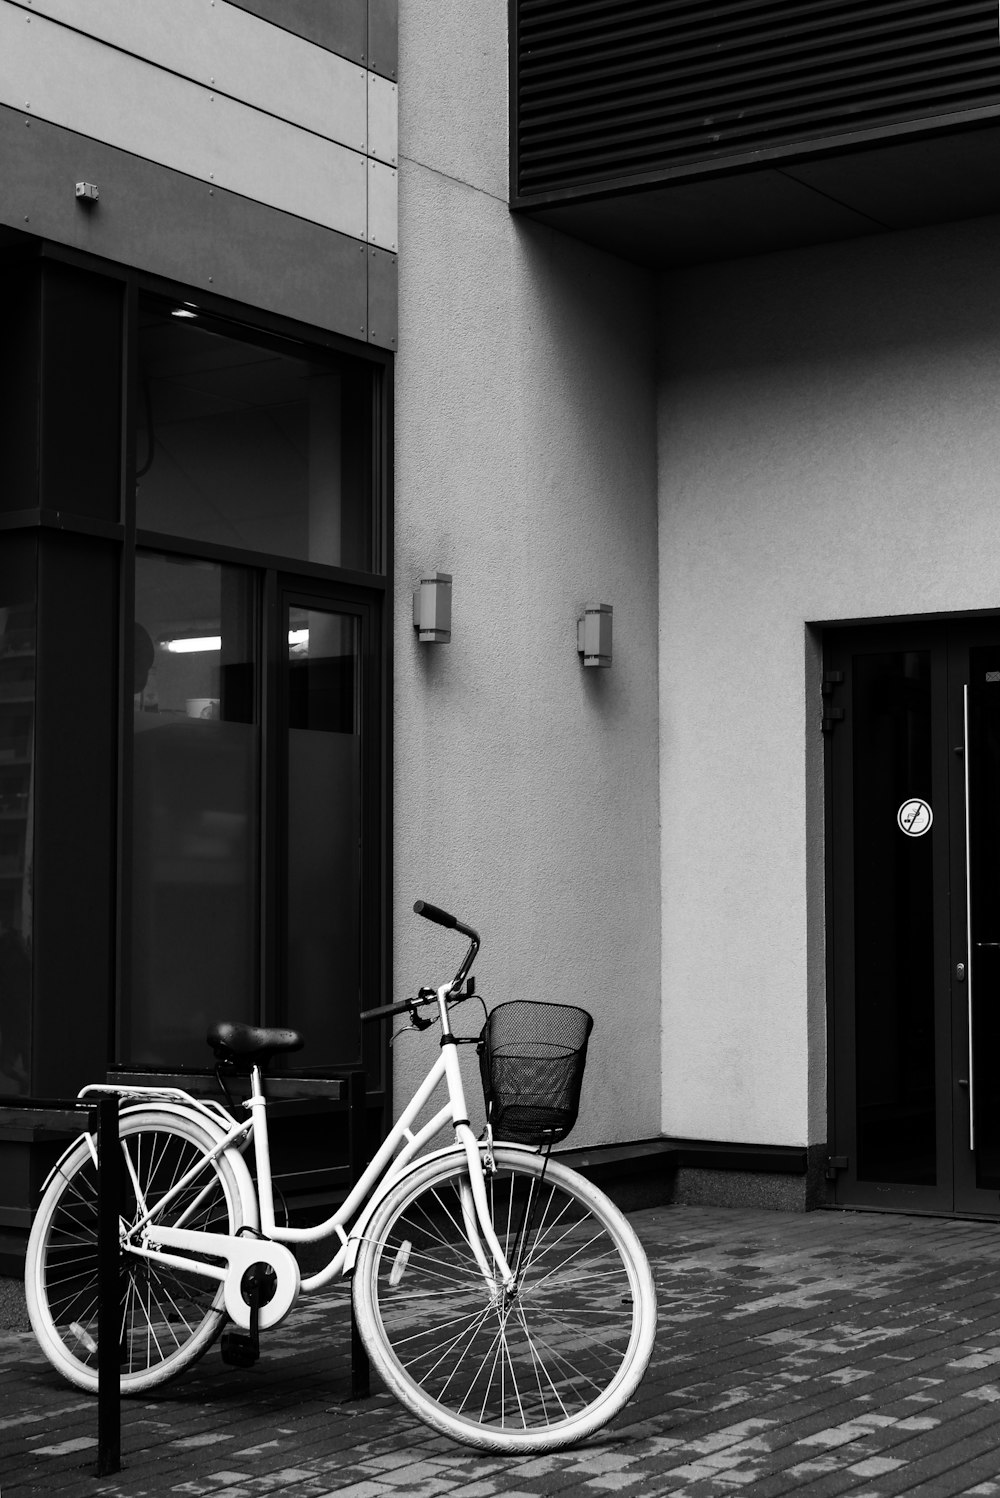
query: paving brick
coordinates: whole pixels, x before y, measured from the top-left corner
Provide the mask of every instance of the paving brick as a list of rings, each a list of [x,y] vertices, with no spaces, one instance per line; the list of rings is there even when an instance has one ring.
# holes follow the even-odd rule
[[[171,1385],[123,1405],[124,1472],[99,1481],[92,1472],[97,1405],[60,1381],[25,1335],[0,1337],[0,1492],[13,1498],[160,1498],[164,1495],[320,1498],[334,1493],[356,1498],[530,1498],[583,1492],[715,1498],[745,1492],[756,1498],[828,1498],[1000,1496],[1000,1466],[995,1437],[1000,1399],[1000,1235],[988,1224],[830,1212],[798,1215],[678,1206],[634,1214],[653,1264],[662,1310],[657,1345],[644,1386],[613,1427],[582,1447],[541,1458],[499,1458],[458,1447],[420,1425],[382,1391],[366,1402],[350,1402],[347,1298],[324,1292],[266,1338],[262,1361],[252,1370],[229,1370],[214,1353]]]

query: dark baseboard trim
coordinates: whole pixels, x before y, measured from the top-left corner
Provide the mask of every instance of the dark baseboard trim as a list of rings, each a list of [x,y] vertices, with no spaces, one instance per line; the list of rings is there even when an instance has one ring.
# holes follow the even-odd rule
[[[584,1174],[612,1172],[639,1173],[686,1168],[709,1169],[775,1174],[802,1175],[807,1174],[809,1150],[802,1147],[733,1143],[662,1137],[621,1145],[599,1146],[555,1152],[561,1161]]]
[[[826,1195],[822,1180],[822,1164],[826,1156],[826,1144],[802,1147],[697,1140],[663,1136],[629,1143],[558,1151],[556,1157],[591,1180],[626,1210],[673,1203],[761,1206],[786,1210],[804,1210],[824,1203]]]

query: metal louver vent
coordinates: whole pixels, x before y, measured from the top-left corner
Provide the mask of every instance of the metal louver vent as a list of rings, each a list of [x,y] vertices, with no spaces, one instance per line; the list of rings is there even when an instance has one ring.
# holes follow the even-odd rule
[[[513,197],[528,200],[628,177],[665,178],[682,169],[743,158],[845,135],[890,133],[896,127],[1000,106],[1000,47],[997,0],[683,0],[512,0]]]

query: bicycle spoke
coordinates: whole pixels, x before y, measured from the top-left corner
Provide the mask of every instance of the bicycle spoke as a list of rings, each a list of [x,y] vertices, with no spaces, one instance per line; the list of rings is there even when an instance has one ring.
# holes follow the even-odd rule
[[[516,1155],[501,1145],[496,1149],[497,1169],[485,1178],[492,1228],[511,1267],[520,1266],[511,1290],[488,1286],[465,1236],[477,1231],[474,1220],[468,1228],[455,1203],[468,1187],[468,1168],[461,1158],[441,1159],[398,1189],[396,1207],[391,1191],[373,1221],[355,1272],[355,1298],[360,1314],[371,1303],[376,1319],[361,1321],[375,1364],[407,1405],[435,1428],[493,1450],[545,1451],[598,1428],[630,1397],[648,1359],[655,1304],[647,1267],[644,1279],[629,1267],[640,1251],[612,1207],[559,1164]],[[391,1278],[405,1244],[408,1251],[394,1283]]]
[[[471,1327],[473,1332],[477,1331],[487,1317],[491,1308],[487,1306],[480,1311],[454,1318],[442,1324],[436,1322],[432,1330],[447,1332],[449,1328],[461,1323],[465,1327]],[[426,1339],[430,1334],[427,1329],[421,1328],[410,1335],[397,1338],[394,1345],[398,1348],[404,1348],[420,1339]],[[447,1344],[449,1348],[454,1347],[461,1338],[464,1331]],[[430,1347],[431,1352],[435,1351],[437,1346],[443,1344],[435,1344]]]
[[[570,1375],[568,1381],[573,1385],[586,1384],[593,1388],[596,1392],[601,1390],[604,1386],[603,1382],[599,1382],[590,1374],[570,1360],[565,1353],[537,1334],[533,1337],[525,1327],[525,1335],[533,1347],[543,1349],[549,1353],[552,1361]],[[592,1346],[588,1339],[587,1347],[589,1351]]]
[[[61,1164],[36,1215],[33,1326],[46,1353],[59,1369],[83,1388],[96,1389],[97,1335],[97,1173],[86,1139]],[[234,1232],[242,1223],[242,1203],[236,1176],[225,1157],[214,1157],[213,1135],[196,1121],[150,1108],[131,1110],[122,1117],[120,1138],[124,1159],[119,1217],[123,1230],[140,1221],[176,1226],[180,1223],[205,1231]],[[202,1281],[198,1274],[127,1252],[121,1264],[121,1308],[115,1333],[119,1343],[123,1393],[150,1387],[173,1375],[205,1350],[221,1328],[222,1285],[215,1279]],[[173,1190],[174,1196],[163,1206],[164,1197]]]
[[[423,1377],[426,1382],[435,1374],[449,1352],[455,1350],[465,1337],[465,1352],[459,1354],[459,1359],[455,1369],[444,1385],[442,1392],[446,1391],[457,1372],[465,1353],[471,1350],[474,1341],[486,1318],[486,1312],[480,1317],[476,1318],[472,1325],[452,1339],[448,1346],[442,1348],[440,1355],[432,1366],[424,1372]],[[418,1360],[412,1359],[411,1366]]]
[[[505,1317],[501,1329],[501,1341],[503,1353],[510,1371],[510,1376],[521,1419],[521,1427],[526,1429],[527,1423],[511,1355],[506,1330],[508,1318]],[[506,1400],[504,1390],[504,1380],[503,1365],[501,1365],[501,1420],[503,1421],[506,1409]]]
[[[545,1392],[542,1387],[539,1371],[544,1374],[550,1390],[560,1408],[563,1418],[568,1418],[569,1412],[546,1366],[538,1356],[534,1340],[531,1336],[524,1317],[523,1310],[519,1310],[519,1319],[527,1342],[538,1389],[540,1401],[548,1419],[547,1409],[545,1401]]]
[[[453,1262],[438,1259],[427,1255],[424,1250],[410,1252],[408,1272],[418,1270],[422,1274],[428,1274],[433,1278],[444,1281],[449,1285],[465,1284],[465,1280]],[[393,1246],[397,1252],[402,1248],[404,1242],[413,1240],[404,1240]]]
[[[487,1349],[474,1373],[473,1378],[469,1381],[467,1393],[457,1408],[459,1414],[463,1413],[471,1396],[474,1391],[480,1375],[493,1353],[493,1367],[495,1368],[499,1350],[500,1333],[499,1329]],[[492,1381],[491,1377],[487,1379],[486,1392],[480,1418],[483,1418],[488,1400],[489,1391]],[[442,1396],[446,1393],[452,1380],[450,1378],[441,1392]]]

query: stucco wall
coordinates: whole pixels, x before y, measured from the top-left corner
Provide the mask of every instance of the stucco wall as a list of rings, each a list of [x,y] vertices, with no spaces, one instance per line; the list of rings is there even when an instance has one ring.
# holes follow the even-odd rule
[[[698,269],[662,283],[662,374],[659,405],[661,777],[663,836],[664,1130],[691,1137],[797,1144],[825,1139],[821,746],[817,638],[806,623],[1000,607],[1000,287],[996,273],[1000,219],[990,219]]]
[[[506,206],[506,7],[502,0],[451,0],[434,6],[403,0],[400,18],[400,333],[396,388],[395,877],[396,991],[449,976],[462,953],[461,941],[409,913],[416,896],[453,909],[480,929],[485,941],[476,976],[490,1004],[518,996],[582,1003],[597,1019],[582,1113],[574,1142],[591,1143],[652,1135],[659,1130],[659,867],[656,670],[655,287],[646,275],[549,231],[514,222]],[[411,590],[424,570],[437,568],[455,575],[451,644],[421,647],[412,628]],[[576,617],[591,599],[615,606],[614,666],[584,671],[576,651]],[[434,1050],[411,1034],[394,1048],[397,1103]]]

